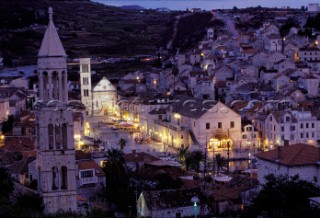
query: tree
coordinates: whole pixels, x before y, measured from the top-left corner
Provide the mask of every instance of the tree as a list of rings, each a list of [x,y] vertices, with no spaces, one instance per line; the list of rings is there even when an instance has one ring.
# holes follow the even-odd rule
[[[204,156],[203,152],[198,150],[199,151],[194,151],[190,153],[187,153],[186,158],[186,162],[187,170],[192,169],[198,172],[200,169],[200,162],[204,160]]]
[[[287,175],[281,175],[277,177],[272,174],[270,174],[265,177],[266,181],[258,195],[253,201],[253,204],[248,209],[242,217],[256,217],[263,214],[264,217],[291,218],[306,217],[320,217],[320,210],[310,208],[309,201],[308,197],[318,196],[320,192],[319,188],[318,188],[311,183],[307,181],[299,179],[299,176],[288,177]]]
[[[214,156],[214,161],[216,165],[217,169],[217,172],[219,176],[220,174],[221,169],[226,163],[226,159],[219,153]]]
[[[13,127],[14,117],[13,115],[9,115],[5,121],[3,122],[2,123],[2,129],[1,129],[3,133],[7,133],[12,131]]]
[[[8,198],[9,196],[13,190],[13,183],[12,179],[10,175],[6,169],[2,167],[0,167],[0,197]]]
[[[127,141],[123,138],[121,138],[118,143],[118,144],[120,147],[122,151],[126,145]]]
[[[106,175],[106,197],[109,203],[113,203],[120,208],[126,209],[127,202],[127,198],[123,197],[127,195],[127,191],[129,183],[128,171],[125,160],[123,151],[116,149],[109,149],[106,156],[107,158],[103,165],[103,169]]]
[[[189,147],[190,146],[185,146],[187,147],[180,147],[178,150],[178,157],[179,161],[182,165],[182,169],[186,170],[187,168],[188,170],[188,166],[185,164],[187,164],[186,162],[186,158]]]

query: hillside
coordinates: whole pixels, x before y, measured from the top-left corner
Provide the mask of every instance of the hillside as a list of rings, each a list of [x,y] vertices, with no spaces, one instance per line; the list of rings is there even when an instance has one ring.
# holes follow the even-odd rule
[[[108,6],[83,0],[84,1],[32,0],[11,0],[1,2],[0,13],[0,56],[4,57],[5,63],[14,65],[31,64],[36,63],[36,57],[48,20],[47,9],[50,5],[54,11],[54,21],[69,58],[88,57],[116,57],[131,56],[137,54],[154,54],[156,50],[165,45],[171,36],[175,13],[169,13],[157,12],[153,10],[125,10],[120,8]]]

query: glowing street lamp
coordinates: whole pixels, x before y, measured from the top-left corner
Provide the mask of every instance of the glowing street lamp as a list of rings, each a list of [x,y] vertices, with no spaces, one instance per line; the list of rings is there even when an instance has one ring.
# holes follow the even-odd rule
[[[194,209],[194,217],[197,218],[197,207],[198,205],[196,204],[200,202],[198,201],[200,201],[198,197],[194,196],[193,198],[192,196],[191,202],[193,203]]]

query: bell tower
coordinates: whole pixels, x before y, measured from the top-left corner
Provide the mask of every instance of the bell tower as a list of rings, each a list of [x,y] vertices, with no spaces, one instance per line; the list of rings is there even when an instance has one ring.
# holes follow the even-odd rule
[[[36,126],[37,138],[36,142],[37,158],[36,165],[38,172],[38,192],[43,197],[46,213],[54,213],[58,211],[77,211],[77,202],[76,171],[73,125],[73,109],[68,102],[67,77],[67,57],[53,22],[52,12],[52,8],[49,8],[49,23],[42,41],[38,56],[38,63],[37,68],[39,83],[39,93],[38,100],[35,104]]]
[[[90,58],[81,58],[80,61],[80,74],[81,94],[81,100],[84,105],[85,105],[86,109],[86,115],[88,116],[92,116],[93,114],[93,101],[92,96],[91,77],[91,71]]]

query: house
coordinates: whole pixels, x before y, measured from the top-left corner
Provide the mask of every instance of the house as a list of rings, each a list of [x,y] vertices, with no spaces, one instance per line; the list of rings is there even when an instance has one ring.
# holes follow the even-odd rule
[[[200,193],[199,189],[178,189],[176,190],[172,190],[150,191],[143,191],[140,195],[137,202],[137,217],[150,217],[155,218],[164,217],[168,218],[185,217],[190,217],[195,215],[195,211],[199,215],[205,215],[209,212],[204,210],[205,206],[204,199]],[[191,200],[195,195],[198,199],[198,203],[194,204]]]
[[[320,125],[320,122],[317,118],[317,116],[312,114],[311,111],[287,110],[283,110],[279,111],[273,111],[266,117],[264,125],[265,125],[265,135],[262,136],[266,141],[271,148],[273,148],[277,145],[283,145],[288,142],[289,144],[298,143],[305,143],[315,145],[320,138],[320,134],[318,133],[318,129]]]
[[[251,57],[252,63],[253,65],[257,67],[266,66],[267,64],[267,60],[268,56],[267,54],[263,52],[260,52]]]
[[[290,79],[287,75],[283,74],[279,74],[275,76],[274,76],[272,80],[272,87],[276,90],[274,91],[279,91],[281,90],[289,84]]]
[[[302,80],[303,80],[303,85],[304,87],[307,91],[307,95],[310,97],[315,97],[319,95],[319,78],[316,77],[310,74],[310,75],[305,76]]]
[[[320,49],[316,47],[304,47],[299,49],[298,56],[300,61],[304,61],[306,62],[316,60],[314,61],[320,60]]]
[[[320,153],[319,148],[306,144],[299,143],[286,146],[280,146],[272,150],[255,154],[259,164],[257,165],[258,175],[258,179],[261,185],[265,183],[265,176],[269,174],[273,174],[276,176],[282,175],[286,175],[290,177],[298,175],[300,179],[306,180],[320,186],[320,174],[319,167]]]
[[[264,47],[266,50],[271,52],[282,51],[283,42],[281,36],[278,34],[273,33],[271,34],[266,36],[264,40]]]

